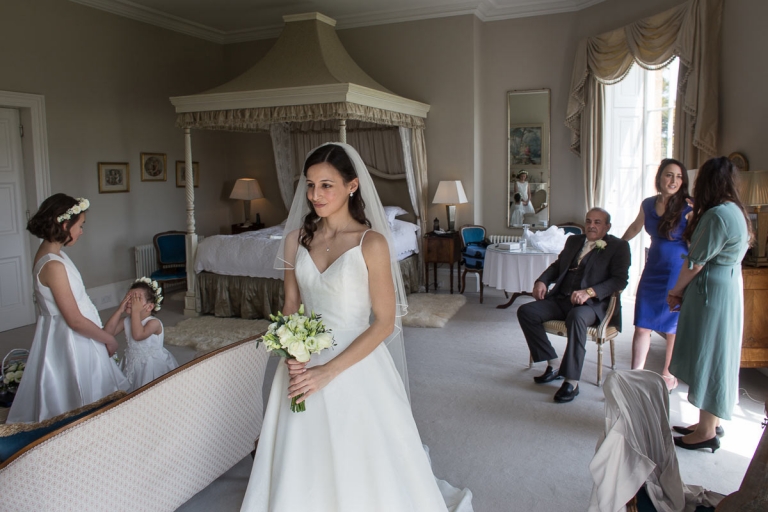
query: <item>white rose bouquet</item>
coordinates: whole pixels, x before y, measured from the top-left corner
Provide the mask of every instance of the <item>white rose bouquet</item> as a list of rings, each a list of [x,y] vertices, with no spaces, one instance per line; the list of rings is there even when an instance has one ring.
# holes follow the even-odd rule
[[[261,339],[265,344],[268,351],[285,358],[294,358],[298,361],[304,363],[310,360],[311,354],[320,352],[335,345],[331,330],[325,327],[320,316],[312,311],[309,317],[304,315],[304,305],[301,304],[298,312],[285,317],[280,311],[275,315],[270,315],[271,323],[266,333]],[[305,401],[297,404],[296,400],[303,395],[298,395],[291,400],[291,411],[296,412],[305,411]]]
[[[25,368],[25,362],[18,362],[10,365],[6,368],[3,371],[2,387],[12,392],[15,392],[19,385]]]

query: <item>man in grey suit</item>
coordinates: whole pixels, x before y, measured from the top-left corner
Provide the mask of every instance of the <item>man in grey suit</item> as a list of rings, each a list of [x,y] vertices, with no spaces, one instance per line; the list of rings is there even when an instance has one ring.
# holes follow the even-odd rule
[[[563,377],[565,381],[553,398],[557,403],[571,402],[579,393],[578,385],[586,351],[587,328],[604,319],[612,293],[625,289],[628,281],[628,269],[630,265],[630,250],[628,242],[607,234],[611,226],[609,213],[601,208],[593,208],[586,215],[586,234],[568,236],[564,248],[555,262],[542,273],[535,283],[532,294],[536,300],[520,307],[517,314],[534,362],[547,361],[548,365],[544,374],[533,378],[536,383],[546,383]],[[561,362],[551,344],[542,324],[550,320],[565,320],[568,333],[567,345]],[[619,303],[611,323],[621,329],[621,309]],[[552,290],[547,291],[553,282]]]

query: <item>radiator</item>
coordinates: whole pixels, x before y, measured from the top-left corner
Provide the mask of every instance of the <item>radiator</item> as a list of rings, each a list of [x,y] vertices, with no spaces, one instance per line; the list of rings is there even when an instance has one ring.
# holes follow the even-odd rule
[[[520,240],[521,236],[507,235],[490,235],[488,238],[492,244],[504,243],[517,242]]]
[[[135,260],[136,278],[148,277],[155,271],[159,269],[157,262],[156,250],[153,243],[135,246]]]

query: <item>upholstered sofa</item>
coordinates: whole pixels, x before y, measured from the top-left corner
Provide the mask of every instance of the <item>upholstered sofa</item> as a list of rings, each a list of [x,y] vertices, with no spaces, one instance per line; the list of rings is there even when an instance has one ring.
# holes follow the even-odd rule
[[[251,338],[230,345],[193,360],[144,387],[36,440],[0,464],[0,511],[110,511],[173,511],[253,451],[263,420],[262,386],[267,362],[267,352]]]

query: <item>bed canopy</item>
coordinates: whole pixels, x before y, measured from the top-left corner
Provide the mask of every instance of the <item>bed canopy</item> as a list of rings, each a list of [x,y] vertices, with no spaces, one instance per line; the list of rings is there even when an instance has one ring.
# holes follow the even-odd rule
[[[393,94],[366,74],[349,56],[335,32],[335,20],[318,13],[284,16],[285,27],[272,49],[255,65],[237,78],[201,94],[170,98],[177,112],[176,125],[185,131],[187,236],[187,292],[185,300],[185,315],[195,315],[200,309],[194,270],[194,262],[197,245],[192,167],[191,129],[200,129],[256,132],[268,130],[272,139],[278,182],[284,204],[289,208],[293,198],[293,186],[307,150],[324,142],[336,141],[348,143],[356,147],[373,174],[386,179],[405,179],[417,224],[425,231],[424,215],[427,207],[427,170],[424,128],[429,105]]]

